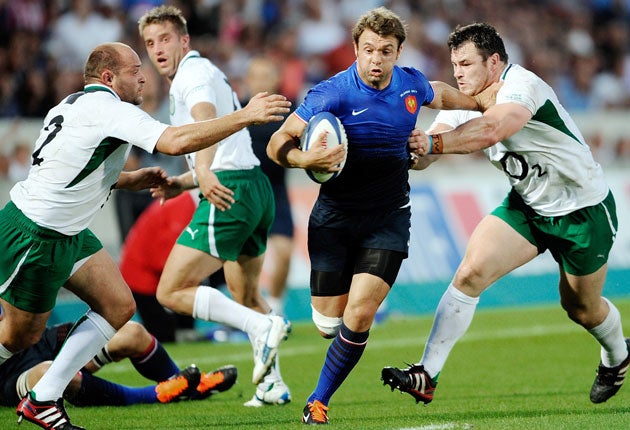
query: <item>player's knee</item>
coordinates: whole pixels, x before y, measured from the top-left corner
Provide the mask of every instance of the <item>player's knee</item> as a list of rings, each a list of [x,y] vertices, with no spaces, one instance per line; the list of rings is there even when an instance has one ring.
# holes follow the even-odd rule
[[[125,289],[119,294],[113,294],[106,298],[101,299],[100,302],[95,304],[91,308],[94,312],[102,316],[114,329],[118,330],[127,322],[132,318],[136,311],[136,303],[129,289]]]
[[[17,385],[18,394],[22,397],[32,389],[50,367],[53,361],[45,361],[40,363],[39,363],[24,373],[18,378]]]
[[[457,270],[455,277],[455,281],[456,285],[461,286],[467,289],[471,289],[476,290],[480,285],[484,283],[484,279],[485,275],[483,269],[475,265],[468,264],[464,261]]]
[[[138,323],[133,321],[129,321],[118,331],[117,335],[120,337],[124,337],[124,339],[128,339],[131,343],[136,344],[145,343],[146,340],[151,340],[151,334],[147,331],[145,327]]]
[[[597,325],[594,321],[592,317],[593,313],[588,310],[585,306],[581,306],[572,301],[568,303],[562,300],[561,299],[561,304],[567,315],[572,321],[576,323],[585,327],[591,328]]]
[[[115,312],[110,312],[105,315],[103,315],[111,325],[114,329],[119,329],[125,325],[133,316],[136,310],[136,306],[135,301],[132,300],[131,302],[126,302],[115,308]]]
[[[162,289],[158,287],[156,294],[156,298],[161,305],[167,308],[172,309],[176,308],[177,302],[175,295],[171,293],[168,289]]]
[[[368,303],[364,304],[348,304],[344,312],[344,316],[347,326],[350,327],[360,328],[359,331],[368,330],[372,324],[378,307],[378,303]]]
[[[312,319],[319,331],[323,338],[333,338],[336,336],[340,329],[343,319],[342,317],[329,317],[324,315],[319,312],[311,305],[312,311]]]

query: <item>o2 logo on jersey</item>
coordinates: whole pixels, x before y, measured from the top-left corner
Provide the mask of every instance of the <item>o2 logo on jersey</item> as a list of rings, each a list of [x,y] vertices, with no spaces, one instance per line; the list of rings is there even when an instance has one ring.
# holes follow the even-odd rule
[[[416,96],[412,95],[408,95],[405,99],[405,106],[409,113],[414,114],[415,114],[418,108]]]
[[[529,173],[530,168],[524,156],[513,152],[509,151],[501,158],[500,162],[505,173],[512,178],[519,180],[519,181],[525,179]],[[541,177],[547,174],[538,163],[531,166],[531,171],[537,171],[536,176]]]

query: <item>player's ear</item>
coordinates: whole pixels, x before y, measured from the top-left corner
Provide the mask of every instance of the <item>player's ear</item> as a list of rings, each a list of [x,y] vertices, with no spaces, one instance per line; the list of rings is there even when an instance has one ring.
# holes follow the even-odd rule
[[[108,85],[112,85],[114,76],[112,72],[108,69],[105,69],[101,74],[101,78],[102,82]]]
[[[184,34],[186,35],[182,35],[181,38],[182,45],[185,47],[189,47],[190,45],[190,35],[188,34]]]

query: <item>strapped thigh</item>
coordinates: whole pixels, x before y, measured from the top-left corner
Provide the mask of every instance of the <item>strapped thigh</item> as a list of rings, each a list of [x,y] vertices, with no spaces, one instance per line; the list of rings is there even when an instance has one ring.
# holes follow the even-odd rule
[[[369,273],[382,279],[391,287],[395,281],[403,260],[407,256],[401,252],[382,249],[364,249],[359,250],[357,257],[354,270],[354,274],[363,273]]]

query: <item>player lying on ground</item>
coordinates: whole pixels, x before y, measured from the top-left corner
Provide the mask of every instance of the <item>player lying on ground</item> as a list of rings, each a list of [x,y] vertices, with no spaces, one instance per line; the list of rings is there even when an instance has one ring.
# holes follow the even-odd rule
[[[233,386],[237,378],[237,368],[231,365],[225,366],[208,373],[202,373],[194,364],[181,371],[160,343],[140,324],[128,321],[107,344],[71,381],[64,393],[64,398],[76,406],[101,406],[105,405],[120,406],[142,403],[167,403],[184,399],[204,399],[215,393],[226,391]],[[15,407],[28,391],[33,387],[50,365],[51,361],[56,355],[72,327],[71,322],[47,328],[38,343],[14,356],[0,366],[0,405]],[[128,358],[140,374],[159,384],[142,387],[129,387],[105,380],[93,375],[102,365]],[[2,316],[0,307],[0,321]]]

